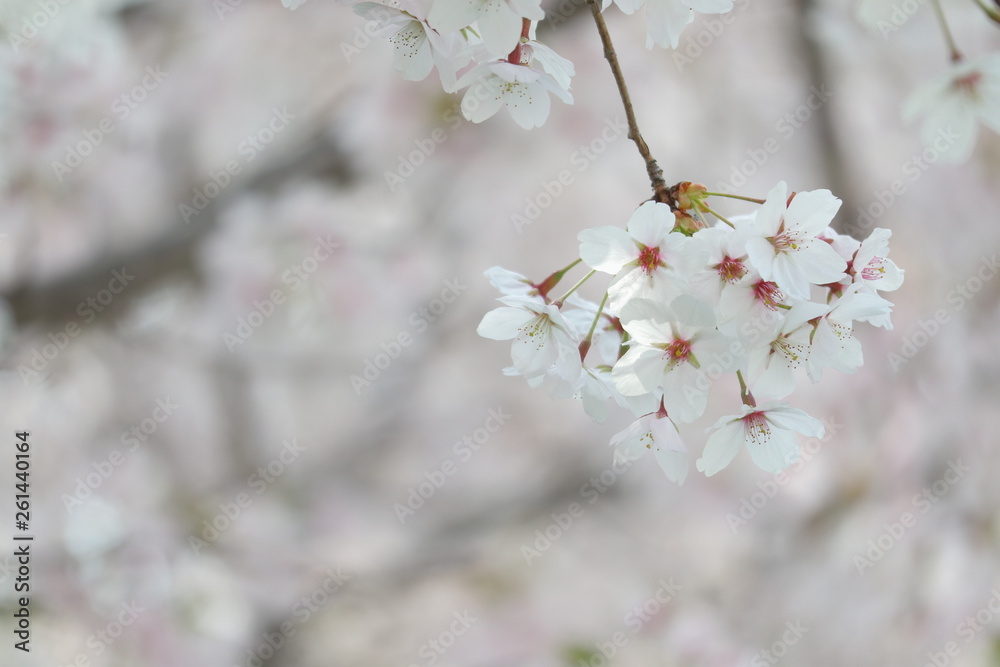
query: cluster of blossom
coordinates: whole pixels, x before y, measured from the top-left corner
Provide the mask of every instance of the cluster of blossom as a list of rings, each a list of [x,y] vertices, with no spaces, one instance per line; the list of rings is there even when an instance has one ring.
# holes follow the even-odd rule
[[[505,107],[517,124],[526,129],[542,126],[550,113],[550,93],[568,104],[573,103],[570,87],[575,71],[572,63],[535,39],[535,23],[545,18],[540,0],[380,0],[374,2],[342,1],[352,5],[357,14],[376,25],[394,47],[394,67],[408,80],[423,81],[435,68],[445,92],[454,93],[466,89],[461,105],[463,116],[476,123],[486,120]],[[623,12],[630,14],[644,8],[647,24],[647,46],[676,47],[684,27],[693,20],[695,11],[706,13],[724,13],[733,10],[733,0],[613,0]],[[306,0],[282,0],[284,5],[293,10],[304,4]],[[611,5],[611,0],[603,0],[602,11]]]
[[[855,321],[889,329],[892,304],[878,294],[899,288],[904,274],[887,256],[890,230],[876,228],[863,243],[828,227],[842,203],[826,189],[789,194],[783,181],[773,189],[754,214],[707,224],[705,214],[713,214],[704,186],[682,183],[672,189],[673,205],[649,200],[636,210],[624,229],[610,225],[580,232],[580,259],[538,283],[496,266],[485,274],[502,295],[500,307],[486,314],[477,331],[486,338],[512,341],[512,366],[504,374],[523,376],[532,387],[544,386],[556,397],[580,397],[587,414],[601,424],[607,417],[609,399],[632,412],[636,420],[612,439],[616,459],[632,460],[650,450],[668,477],[681,484],[688,471],[688,453],[676,427],[700,418],[707,408],[709,388],[722,377],[741,387],[742,412],[719,418],[695,467],[709,476],[726,467],[744,445],[759,467],[776,473],[799,459],[795,433],[822,437],[822,422],[781,401],[794,391],[800,372],[816,383],[826,367],[851,374],[863,364],[861,346],[854,334]],[[579,298],[576,289],[598,271],[614,276],[600,305]],[[557,300],[548,296],[553,287],[580,261],[592,270]]]

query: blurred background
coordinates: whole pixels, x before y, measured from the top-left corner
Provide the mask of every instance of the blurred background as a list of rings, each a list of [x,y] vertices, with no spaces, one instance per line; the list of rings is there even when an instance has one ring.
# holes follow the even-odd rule
[[[1000,665],[1000,453],[999,281],[997,271],[1000,139],[985,130],[971,159],[958,166],[924,153],[918,127],[900,122],[900,104],[918,84],[946,70],[947,55],[928,2],[743,1],[725,18],[698,16],[675,51],[646,51],[643,18],[606,12],[646,140],[672,183],[686,179],[761,197],[780,179],[794,190],[829,188],[845,201],[835,227],[863,239],[876,225],[893,229],[892,258],[907,272],[889,331],[859,325],[867,363],[852,377],[828,371],[820,384],[801,383],[791,402],[827,423],[828,438],[804,443],[805,461],[778,479],[756,468],[744,453],[711,480],[693,471],[681,488],[667,481],[651,457],[614,469],[608,439],[631,421],[623,410],[596,426],[575,401],[558,401],[503,374],[510,346],[476,336],[476,326],[497,295],[481,274],[497,264],[539,280],[576,258],[580,229],[624,222],[649,192],[642,162],[621,129],[621,107],[586,4],[572,0],[549,4],[538,38],[575,63],[574,106],[556,102],[544,128],[524,132],[503,112],[479,126],[466,122],[435,79],[407,83],[392,69],[390,46],[344,5],[315,0],[290,13],[278,0],[4,1],[0,5],[0,251],[2,456],[0,590],[3,665],[498,666]],[[14,651],[14,432],[31,432],[31,653]],[[969,57],[999,50],[1000,33],[971,2],[944,0],[959,46]],[[711,422],[739,405],[734,387],[714,394],[705,418],[681,430],[696,457]],[[573,179],[557,197],[539,197],[564,169]],[[581,292],[598,299],[606,283],[595,278]],[[43,19],[24,27],[25,6]],[[752,210],[733,201],[728,214]]]

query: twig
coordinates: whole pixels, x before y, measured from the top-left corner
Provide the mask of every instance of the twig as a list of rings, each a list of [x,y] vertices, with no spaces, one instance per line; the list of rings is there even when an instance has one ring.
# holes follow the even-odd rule
[[[935,10],[935,14],[939,24],[949,52],[951,61],[958,62],[962,60],[962,56],[958,49],[948,24],[939,0],[932,0],[932,4]]]
[[[598,28],[604,49],[604,55],[612,70],[625,111],[629,128],[629,137],[636,145],[641,156],[644,160],[652,189],[656,200],[665,203],[671,203],[671,199],[668,188],[663,178],[663,172],[652,155],[639,130],[630,97],[606,23],[595,0],[587,0]]]

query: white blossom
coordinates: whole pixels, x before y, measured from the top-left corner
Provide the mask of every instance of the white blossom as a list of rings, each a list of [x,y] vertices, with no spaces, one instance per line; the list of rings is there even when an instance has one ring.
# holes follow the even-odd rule
[[[756,406],[744,405],[742,414],[723,417],[709,430],[716,429],[708,439],[701,458],[696,461],[696,468],[707,476],[711,476],[728,466],[741,448],[746,447],[756,465],[767,472],[777,473],[799,460],[798,444],[794,433],[798,432],[809,437],[822,437],[825,430],[822,423],[801,410],[789,407],[786,403],[772,402]]]
[[[925,117],[922,129],[923,142],[934,147],[943,158],[954,161],[963,161],[969,157],[977,139],[979,121],[1000,134],[1000,52],[971,60],[963,60],[951,65],[948,71],[917,88],[906,101],[903,111],[904,119],[909,121],[919,116]]]
[[[787,185],[783,180],[769,193],[765,202],[758,211],[753,224],[754,233],[747,241],[747,253],[752,264],[766,281],[774,281],[785,294],[798,299],[809,299],[809,284],[820,285],[839,281],[844,274],[846,263],[829,244],[816,237],[827,228],[842,203],[827,190],[800,192],[788,203]]]
[[[688,470],[688,457],[687,450],[674,424],[669,417],[654,413],[639,418],[612,438],[610,443],[615,449],[615,461],[619,464],[636,460],[648,452],[652,452],[658,464],[669,479],[679,484],[685,480]]]

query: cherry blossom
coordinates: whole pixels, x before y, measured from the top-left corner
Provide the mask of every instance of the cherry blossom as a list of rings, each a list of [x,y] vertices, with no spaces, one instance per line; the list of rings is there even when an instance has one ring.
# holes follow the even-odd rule
[[[809,359],[809,372],[814,382],[819,380],[825,367],[831,367],[844,373],[854,373],[863,363],[861,344],[854,335],[853,321],[868,321],[888,329],[893,328],[889,319],[892,304],[873,292],[867,291],[862,284],[853,283],[831,307],[828,313],[818,321],[812,342],[812,353]]]
[[[695,11],[707,14],[722,14],[731,11],[733,7],[733,0],[646,0],[645,9],[647,32],[647,48],[652,48],[653,44],[666,48],[677,48],[681,34],[686,26],[693,21]]]
[[[393,66],[406,80],[417,81],[424,80],[436,65],[445,92],[456,91],[457,70],[468,61],[469,53],[462,53],[466,45],[465,40],[457,33],[442,34],[428,26],[427,17],[430,6],[430,0],[392,0],[391,5],[374,2],[357,3],[354,7],[356,13],[367,20],[375,22],[383,31],[394,48]]]
[[[919,116],[925,117],[922,129],[924,144],[935,147],[946,160],[963,161],[969,157],[977,139],[979,121],[1000,134],[1000,54],[995,53],[972,60],[962,60],[952,65],[948,71],[917,88],[906,101],[903,111],[904,119],[910,121]]]
[[[708,306],[689,295],[680,295],[668,308],[657,302],[641,299],[633,300],[622,313],[622,322],[625,329],[632,337],[633,345],[615,366],[612,375],[619,390],[625,396],[636,396],[662,388],[664,404],[669,414],[677,421],[684,423],[697,419],[704,412],[707,402],[707,392],[697,388],[702,361],[723,359],[732,341],[716,330],[714,313]]]
[[[519,43],[522,30],[522,18],[536,21],[544,19],[544,13],[540,6],[540,0],[435,0],[428,17],[431,26],[443,32],[451,32],[458,31],[475,23],[485,46],[494,57],[506,57]]]
[[[777,323],[772,334],[766,338],[767,344],[753,347],[748,354],[748,369],[747,378],[755,395],[775,399],[784,398],[795,389],[795,370],[806,368],[810,353],[811,337],[815,327],[809,321],[822,316],[828,311],[827,305],[810,302],[800,302],[790,309],[783,319]]]
[[[686,288],[686,276],[706,264],[707,251],[700,240],[671,232],[675,217],[667,205],[656,202],[646,202],[637,209],[629,221],[626,230],[611,226],[585,230],[578,235],[580,242],[580,256],[587,265],[598,271],[615,275],[609,290],[609,303],[613,312],[619,312],[628,300],[648,298],[668,303]]]
[[[574,367],[579,370],[579,356],[576,350],[578,343],[573,327],[562,315],[555,305],[546,303],[541,297],[512,295],[497,299],[505,305],[486,314],[476,330],[481,336],[497,340],[514,340],[511,352],[514,367],[518,373],[530,379],[544,374],[558,362],[565,376],[572,376]]]
[[[461,107],[463,115],[473,123],[480,123],[496,114],[502,107],[506,108],[516,123],[525,129],[540,127],[547,119],[550,109],[549,93],[554,94],[568,104],[573,102],[571,94],[561,86],[552,75],[525,65],[517,65],[502,60],[478,65],[461,77],[457,84],[458,88],[470,87],[462,99]]]
[[[827,190],[820,190],[797,193],[788,203],[787,184],[783,181],[772,189],[754,219],[754,232],[747,241],[747,251],[750,261],[765,281],[773,281],[785,294],[798,299],[809,299],[809,284],[820,285],[839,281],[846,268],[846,263],[829,244],[816,237],[827,228],[842,203]]]
[[[904,273],[893,261],[888,259],[889,249],[889,241],[892,231],[881,228],[875,228],[866,240],[861,243],[852,261],[851,270],[854,282],[862,285],[870,291],[894,291],[902,285]]]
[[[756,465],[767,472],[777,473],[794,463],[800,458],[795,432],[811,437],[822,437],[825,430],[823,424],[803,411],[781,402],[769,402],[758,406],[744,405],[742,414],[722,417],[710,430],[715,430],[706,443],[702,456],[696,462],[696,468],[707,476],[711,476],[728,466],[741,448],[746,447]]]
[[[615,447],[614,459],[619,464],[637,460],[643,455],[651,451],[667,478],[679,484],[684,483],[688,470],[688,455],[687,450],[673,421],[661,412],[646,415],[634,421],[625,429],[612,437],[610,445]]]

